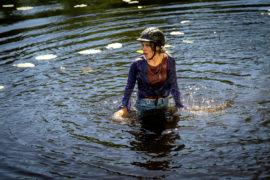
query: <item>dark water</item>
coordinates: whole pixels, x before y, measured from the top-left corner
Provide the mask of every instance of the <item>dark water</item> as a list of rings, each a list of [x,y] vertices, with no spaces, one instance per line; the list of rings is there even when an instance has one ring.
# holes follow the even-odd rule
[[[171,179],[266,179],[270,178],[270,30],[270,4],[269,0],[195,1],[141,1],[137,4],[129,4],[120,0],[102,1],[74,1],[54,0],[46,1],[1,1],[0,23],[0,179],[142,179],[146,178]],[[142,30],[151,26],[159,27],[166,34],[166,43],[173,46],[166,48],[176,58],[178,81],[184,103],[188,106],[188,110],[183,110],[179,118],[167,115],[168,122],[139,122],[135,109],[129,118],[121,122],[112,120],[112,114],[116,111],[122,97],[130,62],[141,55],[135,51],[140,50],[140,45],[136,40]],[[39,55],[53,54],[58,57],[48,60],[35,60]],[[77,52],[90,49],[99,50],[99,53],[85,55]],[[21,68],[15,66],[19,63],[33,63],[35,67]],[[115,49],[106,49],[108,44],[121,43],[122,47]],[[23,11],[15,8],[27,6],[34,8]],[[172,31],[185,33],[183,35],[171,35]],[[86,4],[87,7],[73,8],[79,4]],[[136,91],[131,99],[134,104],[136,98]],[[15,7],[2,7],[6,4],[13,4]],[[190,22],[180,23],[185,20]]]

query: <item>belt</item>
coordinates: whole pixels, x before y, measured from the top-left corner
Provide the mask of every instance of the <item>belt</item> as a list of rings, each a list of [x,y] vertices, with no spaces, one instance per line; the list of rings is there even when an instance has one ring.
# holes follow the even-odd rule
[[[160,99],[164,97],[161,96],[150,96],[145,99],[154,100],[155,100],[155,105],[157,106],[159,98]]]
[[[154,96],[150,96],[144,99],[146,99],[156,100],[157,99],[164,98],[161,96],[157,96],[159,97]]]

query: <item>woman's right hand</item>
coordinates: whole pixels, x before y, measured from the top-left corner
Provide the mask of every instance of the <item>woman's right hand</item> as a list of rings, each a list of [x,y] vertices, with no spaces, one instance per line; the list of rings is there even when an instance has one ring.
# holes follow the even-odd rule
[[[114,113],[114,116],[119,117],[126,117],[127,115],[127,108],[125,107],[121,109]]]
[[[183,109],[187,109],[187,106],[183,105],[184,106],[180,108],[176,108],[173,113],[173,115],[177,116],[181,116],[180,115]]]

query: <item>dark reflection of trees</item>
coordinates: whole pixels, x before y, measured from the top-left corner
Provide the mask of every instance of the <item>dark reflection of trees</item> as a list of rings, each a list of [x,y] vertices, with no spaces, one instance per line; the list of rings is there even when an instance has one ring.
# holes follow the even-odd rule
[[[131,150],[138,152],[143,152],[142,156],[146,155],[147,157],[145,161],[143,162],[134,161],[132,164],[137,166],[151,170],[162,170],[171,169],[170,165],[172,160],[172,156],[171,153],[179,151],[185,147],[184,144],[176,144],[175,141],[181,138],[180,137],[177,132],[173,131],[176,127],[180,117],[171,116],[166,113],[162,112],[152,112],[140,118],[141,122],[141,127],[140,131],[136,132],[130,132],[135,136],[135,140],[130,143],[132,147]]]
[[[71,0],[15,0],[11,0],[7,1],[0,1],[0,10],[2,14],[0,18],[0,24],[8,25],[14,23],[24,20],[36,18],[50,17],[60,15],[75,15],[92,12],[92,13],[99,12],[99,13],[109,9],[115,8],[132,7],[136,7],[139,5],[155,5],[153,4],[160,5],[175,2],[180,3],[178,0],[158,0],[154,1],[150,0],[140,0],[139,3],[131,4],[125,2],[121,0]],[[41,6],[43,5],[51,5],[52,8],[49,10],[37,12],[33,14],[22,15],[21,13],[16,12],[16,7],[27,6]],[[85,4],[88,6],[85,8],[74,8],[74,6],[79,4]],[[183,3],[189,3],[199,1],[203,1],[201,0],[186,0],[180,2]],[[12,4],[15,6],[11,8],[1,8],[5,4]],[[53,5],[57,6],[62,5],[64,9],[53,8]]]

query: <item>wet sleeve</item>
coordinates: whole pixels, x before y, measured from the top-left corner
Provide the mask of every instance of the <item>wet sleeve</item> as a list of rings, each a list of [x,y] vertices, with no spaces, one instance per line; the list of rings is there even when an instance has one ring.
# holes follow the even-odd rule
[[[178,89],[177,77],[176,72],[175,61],[173,58],[170,72],[171,84],[170,93],[171,93],[175,102],[175,106],[178,108],[183,108],[184,106],[181,101],[180,99],[181,95],[179,88]]]
[[[131,95],[133,91],[134,87],[136,83],[137,67],[136,62],[133,62],[130,67],[128,77],[127,83],[125,88],[124,95],[122,99],[122,103],[119,107],[119,109],[124,108],[122,107],[127,107],[128,111],[129,110],[131,105],[130,100]]]

